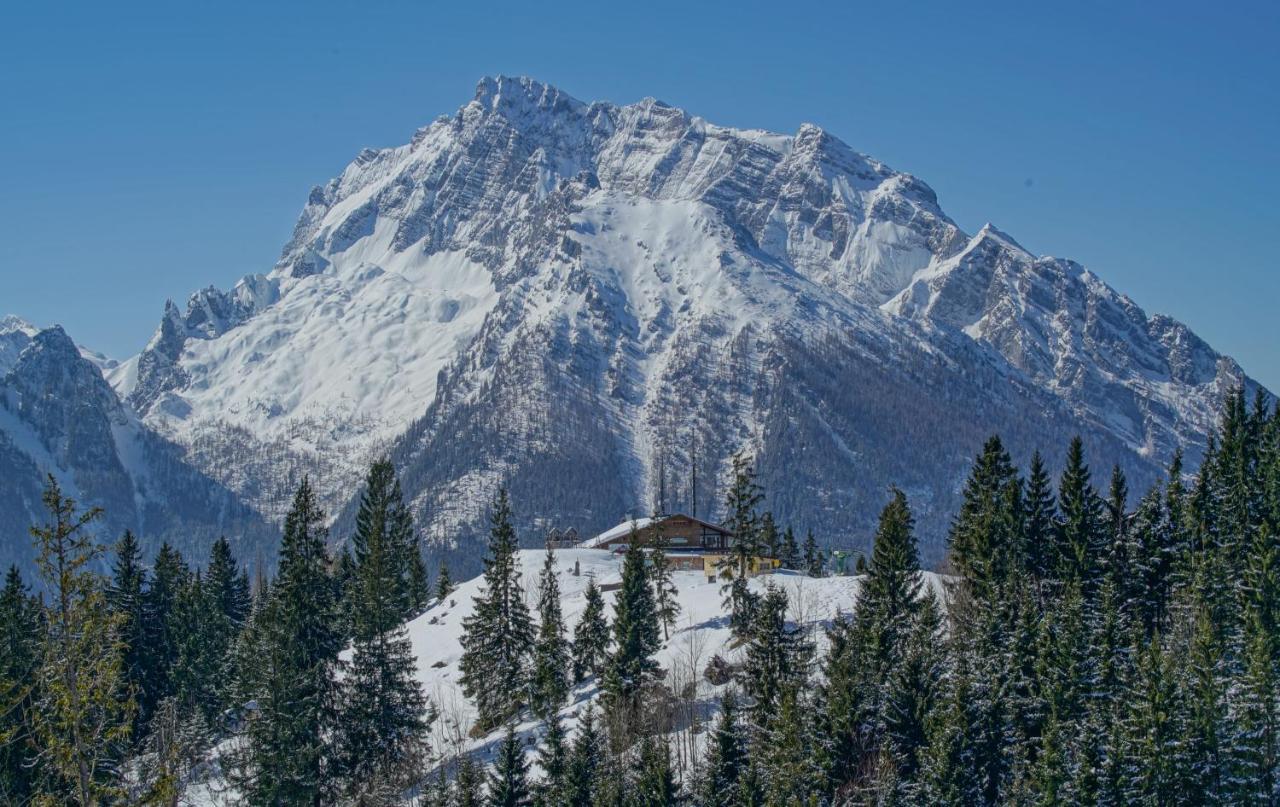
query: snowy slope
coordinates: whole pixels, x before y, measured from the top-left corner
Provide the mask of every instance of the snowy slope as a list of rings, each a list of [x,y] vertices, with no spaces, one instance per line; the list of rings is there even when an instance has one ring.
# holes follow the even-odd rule
[[[473,101],[415,133],[405,146],[362,152],[337,178],[313,190],[288,245],[269,274],[248,276],[230,291],[201,290],[182,309],[170,304],[147,350],[110,371],[111,383],[149,425],[185,447],[190,461],[276,519],[302,472],[316,480],[331,512],[341,513],[370,458],[391,451],[428,534],[439,546],[464,546],[477,531],[485,504],[500,484],[511,487],[523,528],[575,525],[585,534],[651,508],[661,486],[688,510],[696,497],[705,515],[731,455],[744,447],[757,453],[774,510],[832,542],[865,544],[885,484],[901,483],[919,504],[926,553],[936,550],[961,477],[985,435],[999,430],[1021,460],[1036,446],[1053,453],[1072,434],[1082,432],[1097,465],[1121,464],[1137,485],[1153,479],[1179,442],[1196,458],[1225,389],[1247,380],[1240,368],[1172,320],[1148,315],[1075,263],[1032,255],[992,227],[970,237],[944,214],[932,190],[807,124],[791,135],[721,127],[650,98],[628,106],[582,102],[536,80],[501,77],[481,80]]]
[[[461,737],[465,737],[464,750],[490,754],[501,739],[501,729],[482,737],[468,736],[476,714],[458,685],[463,620],[471,613],[473,600],[483,589],[482,577],[462,583],[446,602],[439,603],[407,625],[424,690],[441,711],[435,748],[449,748]],[[710,710],[725,687],[710,684],[703,675],[706,665],[716,654],[733,664],[741,661],[745,650],[733,641],[722,602],[719,581],[709,582],[702,573],[677,571],[673,576],[680,608],[678,622],[654,658],[667,673],[667,684],[678,692],[691,683],[697,689],[697,699]],[[839,613],[850,614],[857,596],[860,577],[811,578],[797,573],[780,572],[752,578],[750,585],[757,592],[772,584],[788,593],[791,623],[811,627],[813,640],[822,646],[823,630]],[[572,549],[555,552],[565,625],[571,633],[585,606],[585,590],[592,575],[600,586],[620,583],[622,557],[606,550]],[[526,550],[519,553],[528,606],[536,615],[536,587],[545,556],[541,551]],[[596,681],[590,680],[577,688],[561,713],[568,722],[600,694]],[[943,596],[941,577],[926,572],[926,582],[941,604]],[[538,729],[532,717],[517,728],[526,735]],[[608,613],[612,614],[614,592],[604,594]]]
[[[457,753],[469,753],[486,765],[492,761],[505,729],[498,729],[486,735],[473,735],[474,709],[458,685],[463,620],[472,613],[473,600],[483,589],[483,579],[478,577],[460,584],[447,600],[436,604],[407,625],[421,685],[440,715],[432,728],[432,750],[448,759]],[[726,686],[713,685],[703,676],[707,664],[716,654],[734,665],[742,660],[745,650],[732,640],[717,581],[709,583],[701,573],[676,572],[673,577],[680,609],[679,621],[654,658],[666,672],[665,683],[674,691],[692,695],[693,709],[704,726],[714,715]],[[767,585],[775,585],[789,594],[789,623],[807,626],[820,654],[825,647],[824,628],[839,614],[850,614],[858,595],[860,577],[811,578],[797,573],[781,572],[751,579],[752,591],[763,591]],[[601,587],[620,582],[622,557],[605,550],[569,549],[554,553],[565,625],[571,636],[585,606],[585,589],[592,576]],[[601,694],[596,680],[590,679],[574,689],[559,715],[571,733],[578,715]],[[529,610],[536,615],[536,587],[545,557],[542,551],[526,550],[518,553]],[[225,782],[217,781],[196,786],[188,795],[197,804],[233,804]],[[688,744],[700,744],[706,734],[691,731],[687,722],[678,721],[673,744],[675,754],[687,753]],[[515,727],[525,740],[536,740],[541,729],[540,722],[526,714]],[[926,587],[942,604],[944,595],[942,577],[925,572]],[[615,593],[604,593],[607,615],[611,618]],[[528,762],[536,776],[535,743],[528,748]]]

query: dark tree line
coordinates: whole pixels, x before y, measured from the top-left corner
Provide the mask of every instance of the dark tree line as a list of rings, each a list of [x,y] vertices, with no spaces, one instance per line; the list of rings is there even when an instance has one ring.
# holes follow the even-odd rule
[[[821,572],[819,551],[765,514],[751,464],[739,457],[725,499],[726,518],[743,540],[721,570],[740,663],[705,670],[726,686],[695,766],[676,765],[670,743],[675,693],[655,657],[671,630],[677,605],[662,538],[645,548],[632,541],[611,607],[592,580],[578,624],[565,625],[556,557],[548,550],[535,584],[536,614],[526,603],[518,543],[505,490],[493,503],[483,583],[464,628],[461,684],[477,709],[479,732],[502,731],[493,765],[435,755],[425,740],[434,712],[420,688],[404,624],[431,601],[453,595],[446,568],[430,590],[411,521],[389,463],[371,468],[347,551],[330,556],[324,514],[304,480],[285,521],[278,574],[253,586],[223,540],[198,569],[167,547],[146,565],[131,534],[121,537],[111,560],[92,536],[97,511],[80,512],[51,479],[45,498],[50,520],[33,530],[43,584],[37,597],[13,569],[0,592],[0,798],[4,803],[175,804],[214,744],[223,742],[223,770],[249,804],[387,804],[412,796],[422,805],[461,805],[1274,804],[1280,797],[1280,414],[1261,398],[1251,403],[1237,393],[1193,478],[1176,456],[1164,482],[1135,497],[1120,469],[1099,480],[1077,438],[1055,480],[1037,454],[1020,470],[999,438],[988,440],[975,460],[951,522],[944,575],[928,579],[921,570],[912,504],[893,488],[849,607],[819,639],[791,618],[787,592],[746,582],[755,557],[772,554],[793,569]],[[568,726],[560,713],[576,687],[597,687],[601,696]],[[533,720],[540,740],[532,759],[517,724]]]

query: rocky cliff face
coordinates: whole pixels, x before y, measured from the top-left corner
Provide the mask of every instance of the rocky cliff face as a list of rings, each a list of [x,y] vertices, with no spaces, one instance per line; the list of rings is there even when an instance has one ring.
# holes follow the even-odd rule
[[[0,475],[7,481],[0,491],[0,564],[17,563],[29,568],[34,556],[27,527],[48,520],[40,501],[44,480],[51,474],[82,507],[102,506],[105,516],[96,527],[101,541],[112,542],[127,528],[139,535],[146,549],[153,550],[166,540],[191,555],[202,556],[213,539],[223,532],[236,541],[246,561],[273,551],[267,525],[256,513],[239,503],[235,495],[185,464],[180,448],[150,432],[120,400],[105,380],[98,366],[87,358],[60,327],[38,330],[17,320],[7,320],[0,329],[0,439]]]
[[[312,473],[336,513],[347,504],[369,459],[392,451],[428,533],[441,544],[464,541],[480,527],[483,505],[500,484],[509,486],[528,527],[573,523],[585,532],[652,507],[661,490],[669,505],[710,511],[732,452],[756,452],[774,511],[836,544],[864,544],[889,482],[907,487],[935,554],[969,460],[987,434],[1000,431],[1022,460],[1037,445],[1054,452],[1077,430],[1086,436],[1096,465],[1121,464],[1140,484],[1156,476],[1176,443],[1197,454],[1225,390],[1246,380],[1242,370],[1171,319],[1150,316],[1074,262],[1033,256],[991,226],[970,237],[945,215],[927,185],[867,157],[812,125],[790,135],[723,128],[649,98],[628,106],[581,102],[530,79],[483,79],[472,102],[418,131],[406,146],[362,152],[336,179],[312,191],[290,242],[269,275],[248,277],[230,292],[202,291],[181,311],[171,305],[147,350],[109,373],[113,384],[150,426],[185,447],[188,460],[274,519],[301,473]]]

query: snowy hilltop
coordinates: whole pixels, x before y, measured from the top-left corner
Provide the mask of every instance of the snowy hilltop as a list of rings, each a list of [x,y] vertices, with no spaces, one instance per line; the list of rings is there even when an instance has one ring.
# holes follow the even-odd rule
[[[670,738],[673,755],[688,766],[701,757],[722,697],[736,686],[727,671],[722,679],[707,671],[741,669],[747,650],[741,638],[733,635],[721,591],[722,580],[709,580],[699,572],[672,572],[678,618],[653,658],[664,672],[664,685],[678,695]],[[474,614],[476,599],[484,593],[485,579],[478,577],[463,583],[405,626],[419,683],[438,714],[432,725],[430,744],[445,762],[465,755],[486,766],[494,763],[505,730],[477,731],[475,706],[459,684],[464,621]],[[761,595],[771,587],[786,593],[788,601],[787,623],[812,641],[817,651],[826,651],[828,629],[837,618],[848,617],[854,608],[864,577],[810,577],[800,572],[780,571],[750,579],[750,591]],[[600,549],[570,549],[554,552],[554,562],[564,623],[572,628],[582,620],[588,584],[593,582],[603,591],[607,614],[614,613],[616,592],[622,577],[623,555]],[[565,726],[575,726],[589,705],[602,709],[602,682],[594,676],[575,686],[558,713]],[[545,560],[543,551],[523,550],[516,557],[530,610],[536,609],[536,585]],[[193,786],[186,796],[197,804],[234,804],[234,791],[218,778]],[[526,712],[512,725],[527,747],[528,763],[535,765],[536,749],[546,723]],[[924,589],[940,603],[945,599],[943,577],[923,572]],[[233,739],[221,750],[224,754],[238,742]]]
[[[828,132],[807,124],[791,135],[722,127],[651,98],[627,106],[580,102],[556,88],[524,77],[482,79],[472,101],[418,131],[401,147],[362,151],[338,177],[312,191],[291,239],[272,271],[246,277],[228,291],[203,289],[182,308],[170,303],[145,351],[107,371],[113,387],[149,427],[185,448],[187,460],[271,519],[278,519],[302,472],[312,475],[330,512],[341,514],[370,459],[389,452],[397,462],[421,523],[437,545],[467,545],[479,526],[479,507],[501,484],[510,487],[523,527],[574,526],[587,533],[654,505],[661,490],[671,505],[709,513],[731,454],[747,447],[755,454],[775,513],[817,531],[824,541],[864,545],[884,487],[891,480],[906,487],[921,510],[926,555],[937,556],[940,515],[951,511],[966,464],[988,433],[1001,432],[1018,458],[1081,432],[1100,465],[1116,463],[1145,485],[1181,443],[1194,460],[1229,388],[1247,381],[1242,369],[1171,318],[1153,317],[1072,261],[1034,256],[992,226],[970,236],[946,216],[929,186],[852,149]]]

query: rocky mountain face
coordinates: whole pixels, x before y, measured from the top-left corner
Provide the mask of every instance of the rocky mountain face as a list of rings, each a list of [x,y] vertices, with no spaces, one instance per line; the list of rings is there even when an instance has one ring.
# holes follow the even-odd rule
[[[312,191],[289,244],[270,273],[246,277],[228,293],[206,288],[182,310],[170,304],[151,343],[140,355],[108,371],[112,385],[147,425],[183,447],[188,462],[274,520],[303,472],[313,476],[342,528],[366,464],[378,454],[392,453],[428,536],[440,546],[465,546],[484,526],[484,505],[501,484],[509,487],[526,530],[572,525],[587,533],[659,504],[715,515],[730,456],[743,448],[756,454],[770,505],[779,517],[833,545],[864,546],[890,483],[912,496],[929,557],[936,557],[970,459],[989,433],[1000,432],[1021,462],[1039,445],[1052,459],[1074,432],[1085,435],[1095,469],[1120,464],[1138,487],[1154,479],[1179,443],[1194,461],[1226,390],[1247,380],[1240,367],[1169,318],[1152,317],[1074,262],[1034,256],[991,226],[970,237],[945,215],[930,188],[807,124],[792,136],[724,128],[650,98],[628,106],[581,102],[530,79],[496,78],[481,81],[473,101],[419,131],[402,147],[363,151],[336,179]]]
[[[181,448],[155,435],[120,401],[95,362],[86,357],[59,326],[40,330],[11,317],[0,323],[0,477],[7,481],[0,488],[0,564],[16,563],[30,571],[35,555],[27,528],[48,519],[40,500],[46,477],[51,474],[82,507],[101,506],[105,516],[95,527],[101,541],[113,541],[127,528],[138,534],[146,550],[154,551],[163,540],[196,557],[202,557],[219,533],[235,540],[245,560],[272,552],[269,527],[257,513],[240,503],[236,495],[186,464]]]

